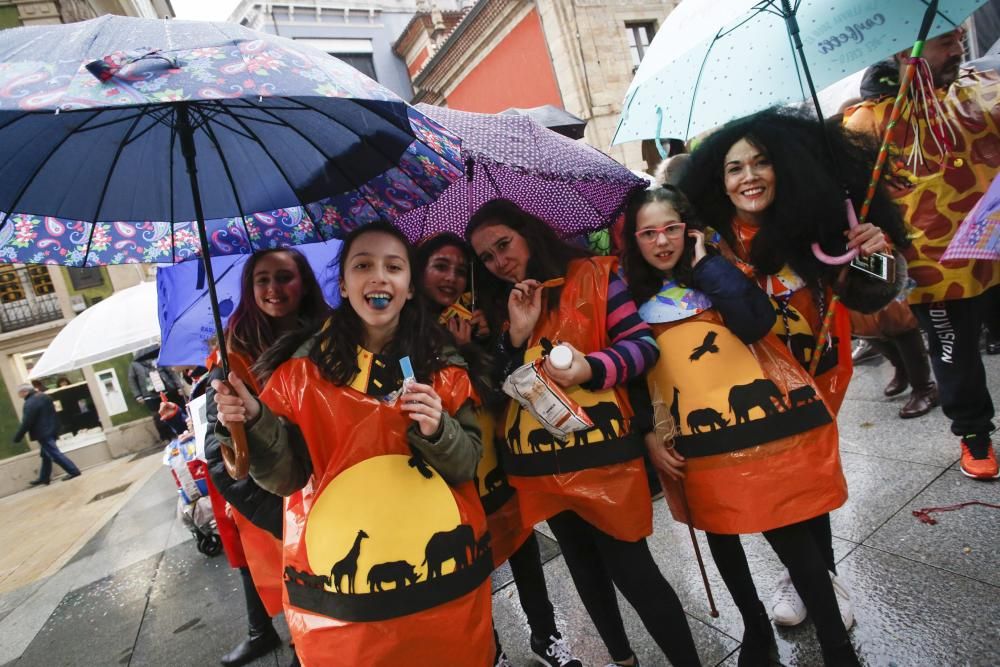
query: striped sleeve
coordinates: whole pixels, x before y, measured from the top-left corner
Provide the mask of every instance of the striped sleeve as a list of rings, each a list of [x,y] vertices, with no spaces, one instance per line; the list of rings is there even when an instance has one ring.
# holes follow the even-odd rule
[[[615,274],[610,274],[607,307],[607,325],[608,335],[612,343],[608,348],[585,355],[592,371],[592,379],[582,386],[589,390],[607,389],[623,383],[632,378],[642,374],[658,360],[659,351],[650,327],[640,316],[630,293],[623,280]]]

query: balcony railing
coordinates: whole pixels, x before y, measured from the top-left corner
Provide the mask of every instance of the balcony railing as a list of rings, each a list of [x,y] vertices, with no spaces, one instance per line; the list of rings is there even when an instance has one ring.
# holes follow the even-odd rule
[[[58,320],[64,317],[57,295],[53,294],[34,296],[31,300],[23,299],[6,303],[0,303],[0,332],[8,332],[25,328],[47,322]]]

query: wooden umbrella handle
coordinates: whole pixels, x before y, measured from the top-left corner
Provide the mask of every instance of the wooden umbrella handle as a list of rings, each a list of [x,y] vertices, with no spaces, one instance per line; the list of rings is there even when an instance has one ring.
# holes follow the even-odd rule
[[[233,479],[240,480],[247,478],[249,473],[249,454],[244,423],[238,422],[225,425],[231,435],[232,447],[222,442],[220,449],[226,471]],[[229,381],[224,381],[228,389],[234,394],[236,393]]]

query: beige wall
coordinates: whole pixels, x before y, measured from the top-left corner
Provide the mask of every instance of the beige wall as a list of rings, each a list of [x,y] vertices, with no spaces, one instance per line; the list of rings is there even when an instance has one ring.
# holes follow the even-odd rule
[[[657,28],[677,3],[672,0],[535,0],[539,10],[566,110],[589,121],[585,135],[586,141],[632,169],[645,170],[654,166],[646,164],[641,155],[641,145],[638,141],[611,148],[611,140],[616,128],[624,97],[633,76],[633,64],[625,28],[625,22],[655,21]]]

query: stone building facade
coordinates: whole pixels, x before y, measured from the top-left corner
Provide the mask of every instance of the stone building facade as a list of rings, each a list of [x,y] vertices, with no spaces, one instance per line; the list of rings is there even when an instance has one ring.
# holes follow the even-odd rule
[[[527,107],[551,103],[589,122],[584,139],[632,169],[651,170],[659,160],[652,148],[638,143],[610,147],[626,90],[645,50],[660,24],[677,3],[673,0],[480,0],[460,13],[462,18],[449,27],[447,21],[413,21],[396,46],[413,76],[414,102],[426,102],[471,111],[496,112],[509,107]],[[426,29],[426,25],[437,26],[438,34]],[[434,11],[433,7],[422,14],[430,18]],[[438,9],[443,19],[449,15]]]

